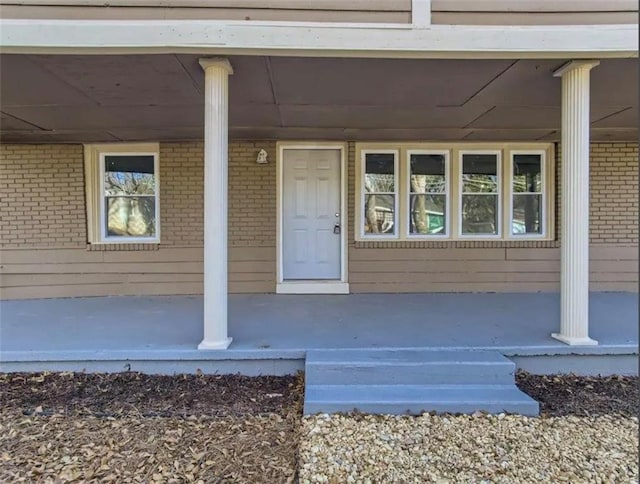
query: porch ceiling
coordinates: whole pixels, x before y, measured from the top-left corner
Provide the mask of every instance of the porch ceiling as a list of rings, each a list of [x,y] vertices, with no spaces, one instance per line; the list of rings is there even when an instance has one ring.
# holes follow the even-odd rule
[[[275,139],[538,140],[558,140],[560,120],[560,81],[551,74],[564,60],[451,60],[254,57],[230,57],[235,73],[230,79],[230,137],[236,139]],[[0,135],[5,142],[75,142],[202,139],[203,135],[203,74],[196,55],[121,55],[99,56],[63,55],[5,55],[0,56]],[[592,71],[592,138],[598,140],[638,140],[638,59],[608,59]]]

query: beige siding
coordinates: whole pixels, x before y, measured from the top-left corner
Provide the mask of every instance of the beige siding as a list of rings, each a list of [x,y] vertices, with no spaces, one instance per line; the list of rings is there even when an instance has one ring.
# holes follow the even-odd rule
[[[149,0],[119,0],[109,1],[107,7],[102,0],[84,0],[80,1],[60,0],[0,0],[3,6],[1,15],[5,18],[98,19],[207,19],[225,20],[342,22],[385,23],[410,23],[411,0],[352,0],[348,2],[340,0],[270,0],[266,1],[248,0]]]
[[[559,291],[559,241],[523,242],[376,242],[355,242],[353,236],[355,228],[351,225],[349,255],[350,288],[352,292],[460,292]],[[590,272],[592,290],[638,291],[638,227],[638,145],[631,143],[594,143],[591,147],[591,227]],[[354,184],[355,156],[354,143],[349,148],[349,210],[352,215],[355,208],[355,188]],[[556,214],[560,211],[560,190],[559,175],[562,153],[558,150],[556,172]]]
[[[5,18],[64,19],[206,19],[229,20],[344,22],[387,23],[411,23],[411,0],[268,0],[114,0],[107,2],[100,0],[0,0],[2,7],[1,16]],[[612,24],[637,23],[638,2],[626,0],[589,0],[580,2],[567,0],[481,0],[432,0],[432,23],[437,24],[486,25],[527,25]]]
[[[437,24],[462,25],[554,25],[591,24],[638,24],[638,3],[633,0],[587,0],[583,1],[561,0],[449,0],[432,0],[432,23]]]
[[[151,294],[200,294],[202,290],[202,179],[203,164],[202,143],[164,143],[160,145],[162,243],[158,246],[127,246],[87,247],[82,150],[78,145],[1,145],[0,153],[0,298],[21,298]],[[352,292],[557,291],[559,284],[559,242],[413,242],[397,244],[384,242],[354,242],[352,221],[349,230],[349,275]],[[230,292],[273,292],[275,288],[276,189],[275,142],[235,142],[230,142],[229,193]],[[597,143],[592,145],[591,174],[591,289],[637,291],[638,146],[631,143]],[[349,143],[349,220],[354,220],[354,143]],[[264,166],[254,163],[258,150],[267,149],[270,162]]]
[[[350,260],[352,292],[510,292],[559,291],[559,248],[534,249],[530,248],[458,249],[354,249]],[[636,291],[638,278],[637,271],[637,246],[608,244],[590,246],[590,278],[592,290],[625,291]]]
[[[202,294],[203,184],[203,143],[171,143],[160,145],[161,222],[162,240],[159,246],[132,245],[87,247],[82,147],[78,145],[1,145],[0,151],[0,298],[24,298],[151,294]],[[271,160],[275,160],[275,142],[231,142],[230,146],[229,237],[230,251],[229,274],[229,291],[237,293],[274,292],[275,286],[275,164],[259,165],[254,162],[259,149],[266,148]]]

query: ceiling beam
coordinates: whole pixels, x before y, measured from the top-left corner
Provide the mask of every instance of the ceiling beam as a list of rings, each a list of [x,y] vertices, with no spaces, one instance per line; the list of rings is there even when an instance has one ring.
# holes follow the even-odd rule
[[[385,25],[330,23],[245,22],[176,20],[172,21],[38,20],[1,19],[0,24],[0,49],[5,53],[110,54],[178,53],[329,57],[428,58],[503,58],[560,58],[567,59],[638,57],[638,25],[495,26],[433,25],[428,28],[414,28],[410,25]]]

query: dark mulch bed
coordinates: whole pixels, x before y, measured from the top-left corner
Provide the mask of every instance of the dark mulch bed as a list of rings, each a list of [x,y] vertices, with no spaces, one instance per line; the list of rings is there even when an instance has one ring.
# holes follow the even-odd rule
[[[282,416],[300,412],[303,398],[303,375],[278,377],[247,377],[236,375],[199,375],[155,376],[132,373],[112,374],[56,373],[24,374],[0,374],[0,409],[19,410],[25,414],[54,414],[108,416],[131,415],[171,417],[176,416],[238,416],[276,413]],[[540,402],[542,415],[553,416],[573,415],[580,416],[594,416],[606,414],[617,414],[636,417],[640,412],[639,377],[580,377],[572,375],[559,375],[541,376],[519,371],[516,378],[519,388]]]
[[[0,374],[0,409],[19,409],[25,414],[52,414],[108,416],[131,415],[170,417],[195,415],[212,417],[254,415],[270,413],[284,415],[301,410],[303,382],[302,376],[273,377],[269,376],[251,377],[236,375],[200,375],[154,376],[130,372],[114,374],[54,373],[27,374],[23,373]]]
[[[638,377],[615,376],[605,377],[581,377],[573,375],[533,375],[523,371],[519,371],[516,376],[516,381],[519,388],[533,398],[540,402],[541,414],[547,416],[563,416],[567,415],[582,416],[595,416],[616,414],[628,417],[640,415],[640,402],[639,381]]]

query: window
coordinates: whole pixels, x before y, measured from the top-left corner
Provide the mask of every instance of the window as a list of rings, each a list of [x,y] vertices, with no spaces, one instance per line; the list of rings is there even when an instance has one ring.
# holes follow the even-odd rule
[[[482,152],[460,151],[461,170],[460,189],[460,236],[488,237],[500,236],[500,227],[501,223],[499,198],[500,194],[500,152]]]
[[[408,151],[408,164],[409,184],[408,188],[409,198],[408,223],[410,236],[423,236],[446,237],[448,233],[449,217],[448,212],[449,208],[448,195],[448,152],[436,152]]]
[[[89,225],[89,239],[91,243],[158,243],[160,239],[159,214],[159,179],[158,166],[159,160],[157,144],[120,144],[116,145],[93,145],[85,147],[85,158],[87,181],[87,197]]]
[[[362,227],[363,234],[372,237],[388,238],[396,236],[398,232],[397,223],[397,205],[398,151],[377,151],[375,152],[363,152],[362,177],[364,187],[362,204],[363,208]]]
[[[358,164],[356,185],[359,192],[356,216],[356,240],[511,240],[548,239],[553,233],[553,180],[552,175],[553,143],[461,143],[448,145],[444,143],[414,143],[402,145],[391,143],[357,143],[356,148]]]
[[[518,236],[544,235],[543,227],[545,205],[544,200],[545,189],[544,156],[544,151],[537,152],[511,151],[511,214],[510,225],[511,235]]]

